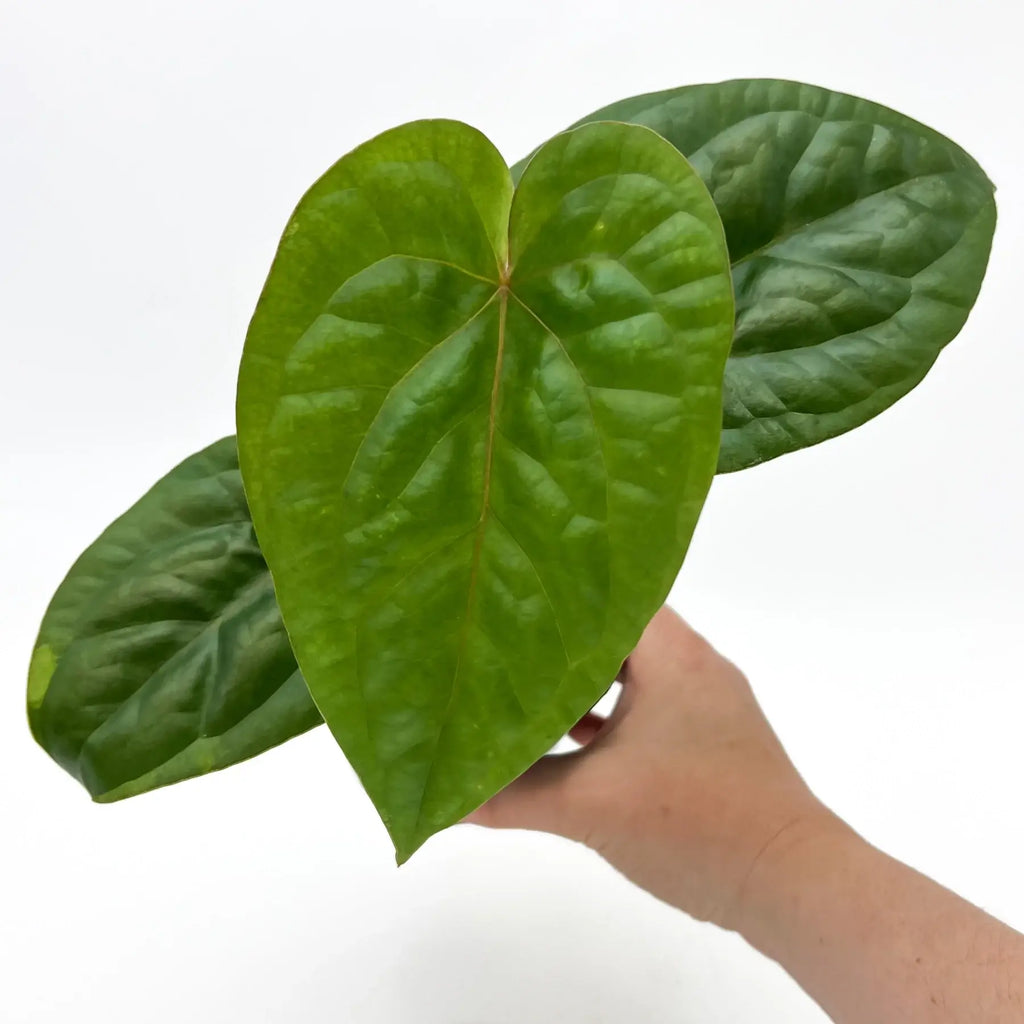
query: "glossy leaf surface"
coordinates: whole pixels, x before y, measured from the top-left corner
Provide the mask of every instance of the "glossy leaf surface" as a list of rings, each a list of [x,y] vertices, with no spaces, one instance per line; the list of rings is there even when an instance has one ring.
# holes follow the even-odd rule
[[[606,689],[675,578],[716,465],[721,409],[721,378],[734,320],[728,259],[719,219],[704,186],[680,154],[656,134],[636,126],[597,123],[557,137],[539,150],[515,190],[505,161],[481,134],[457,122],[427,121],[388,131],[337,162],[304,197],[287,227],[249,331],[239,379],[238,416],[241,467],[253,516],[296,655],[317,704],[382,815],[403,861],[432,833],[458,820],[540,757]]]
[[[977,163],[949,139],[891,109],[862,99],[791,81],[740,80],[681,88],[632,98],[605,107],[579,122],[618,120],[650,126],[684,153],[707,184],[725,226],[733,268],[736,303],[736,334],[726,373],[720,472],[739,470],[833,437],[866,422],[911,390],[925,375],[944,346],[959,332],[977,296],[984,276],[996,219],[993,187]]]
[[[255,540],[239,476],[234,438],[226,438],[182,462],[116,521],[78,559],[55,594],[43,620],[31,663],[28,696],[29,721],[37,741],[99,801],[112,801],[227,766],[261,752],[313,726],[320,720],[297,668],[279,616],[270,578]]]

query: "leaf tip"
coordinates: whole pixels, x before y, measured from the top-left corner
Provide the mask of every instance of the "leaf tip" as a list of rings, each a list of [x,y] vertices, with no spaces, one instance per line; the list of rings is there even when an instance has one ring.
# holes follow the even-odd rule
[[[395,851],[396,866],[401,867],[419,850],[429,836],[410,832],[402,836],[391,835]]]

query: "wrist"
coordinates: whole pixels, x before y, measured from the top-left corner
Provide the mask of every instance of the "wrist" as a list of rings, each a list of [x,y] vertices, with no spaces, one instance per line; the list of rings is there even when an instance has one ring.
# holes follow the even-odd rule
[[[802,891],[813,881],[826,883],[845,874],[848,865],[863,851],[871,849],[867,843],[841,819],[815,798],[805,806],[794,810],[781,826],[768,840],[754,861],[738,894],[735,917],[730,926],[758,950],[777,960],[789,930],[798,924]]]

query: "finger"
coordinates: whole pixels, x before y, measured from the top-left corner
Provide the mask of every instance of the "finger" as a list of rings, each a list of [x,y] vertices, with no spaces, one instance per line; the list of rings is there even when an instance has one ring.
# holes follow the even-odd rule
[[[587,712],[569,731],[569,736],[582,746],[586,746],[593,741],[606,724],[606,718],[592,712]]]
[[[517,828],[548,832],[571,837],[574,833],[570,781],[577,762],[577,754],[546,755],[501,791],[465,818],[465,822],[493,828]]]

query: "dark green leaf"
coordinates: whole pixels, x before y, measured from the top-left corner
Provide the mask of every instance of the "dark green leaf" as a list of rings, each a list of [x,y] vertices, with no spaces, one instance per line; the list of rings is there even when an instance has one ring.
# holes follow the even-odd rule
[[[953,142],[908,117],[869,101],[790,81],[742,80],[686,87],[632,98],[607,106],[578,122],[617,120],[646,125],[665,137],[688,157],[709,188],[725,226],[733,267],[737,320],[733,350],[726,370],[720,472],[739,470],[833,437],[864,423],[893,404],[923,378],[944,346],[959,332],[980,290],[997,216],[992,185],[976,162]]]
[[[241,486],[234,439],[228,437],[183,461],[115,522],[80,556],[55,594],[43,620],[31,664],[28,691],[29,721],[37,741],[99,801],[112,801],[230,765],[261,752],[317,724],[320,720],[296,666],[278,613],[269,576],[256,542]]]
[[[647,129],[619,124],[592,125],[558,137],[538,151],[513,195],[510,171],[485,137],[458,122],[430,121],[388,131],[336,163],[304,197],[287,227],[247,337],[239,381],[238,416],[241,467],[253,516],[297,657],[314,698],[382,815],[403,861],[432,833],[458,820],[540,757],[606,689],[675,578],[716,465],[721,411],[721,378],[734,320],[728,261],[721,225],[705,187],[677,151]]]

